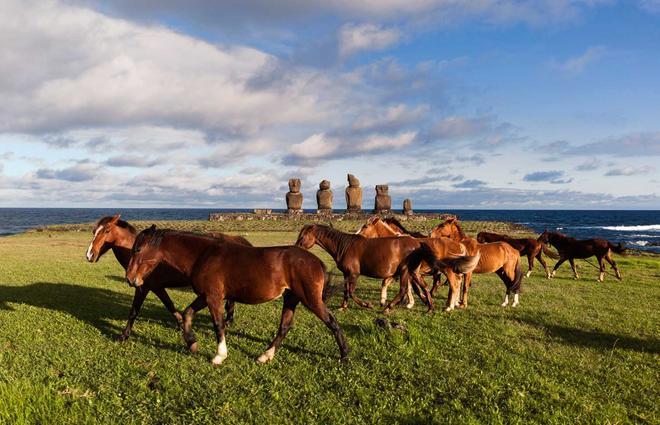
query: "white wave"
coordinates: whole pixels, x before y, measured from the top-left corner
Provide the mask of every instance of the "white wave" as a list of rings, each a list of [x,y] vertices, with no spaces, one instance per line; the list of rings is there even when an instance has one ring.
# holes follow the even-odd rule
[[[626,226],[608,226],[602,227],[603,229],[617,231],[660,231],[660,224],[654,224],[652,225],[648,225]]]
[[[630,242],[634,245],[641,246],[647,246],[649,243],[649,241],[641,240],[636,240],[638,241],[634,241]]]

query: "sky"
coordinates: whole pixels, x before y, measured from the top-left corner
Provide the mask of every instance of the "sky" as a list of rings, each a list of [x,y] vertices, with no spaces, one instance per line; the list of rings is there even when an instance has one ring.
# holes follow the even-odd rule
[[[331,180],[336,209],[343,209],[347,172],[358,176],[363,187],[363,208],[372,209],[375,184],[388,184],[395,209],[410,197],[414,208],[589,209],[660,209],[660,0],[329,0],[321,3],[304,0],[185,1],[163,0],[2,0],[0,10],[0,207],[122,207],[283,208],[288,178],[302,178],[304,208],[315,208],[315,193],[322,178]]]

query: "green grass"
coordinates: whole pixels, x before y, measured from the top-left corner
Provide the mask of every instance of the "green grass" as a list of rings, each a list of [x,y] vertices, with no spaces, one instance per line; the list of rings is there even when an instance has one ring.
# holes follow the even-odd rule
[[[229,358],[217,369],[210,364],[215,344],[208,312],[199,313],[194,324],[202,349],[195,355],[188,353],[170,316],[154,295],[148,297],[130,339],[121,345],[112,339],[122,330],[134,291],[123,282],[123,271],[111,253],[96,264],[87,264],[84,255],[91,233],[67,231],[34,233],[0,238],[0,423],[243,423],[247,422],[344,423],[403,423],[426,422],[485,423],[659,423],[660,343],[659,339],[660,261],[657,257],[617,257],[625,279],[620,283],[608,275],[604,284],[596,283],[597,270],[580,261],[582,280],[574,281],[568,265],[559,269],[557,278],[547,282],[539,268],[524,284],[519,308],[500,308],[504,287],[495,275],[476,275],[469,310],[427,316],[419,302],[411,312],[399,309],[387,319],[403,323],[406,330],[386,330],[373,324],[381,313],[354,307],[338,313],[339,295],[328,301],[345,333],[352,351],[350,364],[339,364],[336,343],[326,328],[302,307],[298,309],[294,326],[272,364],[258,366],[253,359],[266,349],[277,328],[281,300],[258,306],[237,305],[237,321],[228,331]],[[292,243],[296,232],[247,232],[247,238],[259,245]],[[378,300],[379,286],[376,280],[360,278],[358,295],[372,301]],[[171,290],[172,297],[181,309],[195,297],[187,290]],[[314,251],[337,273],[331,259],[315,247]],[[441,304],[446,293],[444,287],[435,301]]]

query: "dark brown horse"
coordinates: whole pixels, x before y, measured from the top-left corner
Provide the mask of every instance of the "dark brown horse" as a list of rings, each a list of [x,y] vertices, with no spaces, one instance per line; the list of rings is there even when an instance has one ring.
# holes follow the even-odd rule
[[[87,260],[92,263],[96,262],[110,249],[122,267],[126,270],[131,257],[131,252],[136,236],[136,229],[118,215],[103,217],[95,224],[93,231],[93,237],[86,254]],[[136,288],[129,314],[127,323],[121,334],[117,336],[117,340],[124,341],[130,336],[133,325],[144,301],[149,292],[155,293],[167,309],[174,317],[178,324],[182,326],[182,315],[175,307],[165,288],[190,287],[190,281],[185,276],[166,264],[161,264],[145,281],[144,285]],[[240,236],[232,236],[213,232],[212,236],[221,239],[225,239],[246,245],[251,246],[250,242]],[[226,307],[227,313],[227,322],[233,321],[234,311],[234,303],[228,302]]]
[[[559,260],[555,265],[550,277],[555,277],[556,271],[562,263],[568,260],[573,271],[575,280],[580,278],[575,264],[573,259],[586,259],[593,256],[597,258],[599,266],[599,276],[598,281],[603,283],[606,268],[603,259],[607,261],[616,273],[616,277],[620,280],[622,279],[620,272],[612,256],[612,252],[621,254],[625,252],[625,248],[621,243],[615,245],[604,239],[598,238],[583,240],[576,239],[557,232],[550,232],[546,230],[539,236],[538,241],[545,243],[549,243],[557,249],[559,254]]]
[[[501,242],[506,242],[514,248],[518,250],[521,256],[526,256],[528,260],[528,270],[525,277],[530,277],[534,266],[534,258],[538,259],[545,271],[547,279],[550,279],[550,272],[546,263],[543,257],[544,254],[553,259],[557,259],[560,257],[549,249],[546,244],[533,238],[514,238],[501,234],[486,232],[478,232],[477,239],[478,243]]]
[[[297,239],[296,245],[309,250],[316,244],[328,252],[336,262],[338,269],[344,274],[344,297],[341,309],[347,308],[349,296],[361,307],[372,308],[372,304],[362,300],[355,295],[357,281],[360,275],[381,279],[390,279],[400,275],[399,266],[408,255],[420,246],[417,239],[410,237],[392,237],[366,238],[361,235],[345,233],[324,225],[307,225],[302,228]]]
[[[208,305],[216,333],[217,353],[212,362],[217,366],[227,357],[223,312],[223,300],[256,305],[283,296],[283,309],[278,333],[268,348],[257,360],[262,363],[271,361],[292,324],[295,309],[300,302],[317,316],[332,332],[339,347],[341,360],[346,360],[349,352],[344,336],[337,322],[327,309],[322,295],[327,287],[328,274],[322,261],[312,254],[296,246],[270,247],[252,247],[188,233],[169,230],[158,230],[153,226],[138,235],[133,247],[132,256],[125,275],[130,285],[140,287],[160,263],[165,262],[189,279],[198,297],[184,310],[183,336],[192,352],[197,350],[197,344],[192,328],[192,321],[195,312]]]
[[[512,306],[516,307],[519,303],[519,293],[523,274],[519,252],[506,242],[497,242],[481,244],[464,233],[457,218],[452,217],[437,225],[431,232],[431,237],[445,237],[461,243],[466,247],[468,254],[472,255],[481,254],[479,262],[472,272],[465,274],[463,285],[463,299],[458,307],[467,308],[469,289],[470,289],[472,273],[496,273],[506,286],[506,293],[502,306],[506,307],[509,302],[509,294],[514,293],[514,300]]]

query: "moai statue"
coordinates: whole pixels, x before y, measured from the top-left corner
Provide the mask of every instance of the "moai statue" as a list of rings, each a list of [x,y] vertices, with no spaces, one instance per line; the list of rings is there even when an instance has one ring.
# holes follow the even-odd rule
[[[302,213],[303,196],[301,192],[301,183],[300,179],[294,178],[288,180],[289,190],[286,195],[287,213],[290,214],[298,214]]]
[[[410,199],[405,199],[403,202],[403,211],[404,215],[409,216],[413,214],[412,205],[412,200]]]
[[[330,181],[326,180],[322,180],[320,184],[316,196],[317,197],[318,213],[331,213],[332,211],[333,192],[330,189]]]
[[[362,200],[362,189],[358,178],[349,173],[347,177],[349,186],[345,189],[347,212],[361,212]]]
[[[374,213],[389,213],[391,209],[391,198],[388,193],[388,185],[376,185],[376,192]]]

